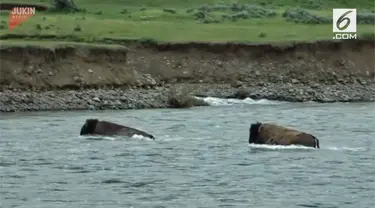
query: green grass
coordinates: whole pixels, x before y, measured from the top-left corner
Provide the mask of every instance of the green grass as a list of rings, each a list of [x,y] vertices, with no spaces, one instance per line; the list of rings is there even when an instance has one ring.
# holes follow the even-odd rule
[[[5,40],[0,40],[0,44],[1,48],[14,47],[32,47],[37,46],[45,48],[50,48],[71,47],[76,47],[95,48],[107,48],[109,47],[115,49],[125,49],[125,47],[121,45],[113,44],[107,45],[109,44],[101,44],[85,43],[69,42],[63,41],[65,42],[57,41],[44,41],[14,40],[9,40],[3,41]]]
[[[76,4],[76,5],[84,7],[88,9],[96,9],[113,8],[113,6],[121,6],[126,8],[131,7],[150,7],[165,8],[169,7],[178,8],[184,8],[195,7],[207,4],[232,3],[247,4],[259,4],[268,6],[285,7],[283,6],[292,7],[296,7],[311,8],[311,5],[321,5],[321,7],[326,9],[339,8],[347,8],[345,7],[354,8],[374,8],[374,1],[370,0],[302,0],[281,0],[277,1],[273,0],[107,0],[104,5],[102,0],[73,0]],[[36,3],[41,4],[50,5],[50,0],[2,0],[2,2],[13,2]]]
[[[374,0],[359,0],[355,1],[345,0],[284,0],[280,1],[262,0],[184,0],[110,0],[105,2],[97,0],[75,0],[76,5],[85,10],[85,12],[75,13],[65,13],[39,12],[20,26],[11,31],[7,29],[8,12],[1,12],[0,35],[10,34],[37,35],[50,35],[61,36],[60,40],[66,40],[70,41],[77,40],[89,42],[97,42],[105,38],[120,39],[149,38],[159,41],[200,41],[221,42],[225,41],[248,42],[273,42],[296,41],[306,41],[326,39],[332,39],[332,24],[298,24],[288,21],[282,17],[282,13],[288,8],[301,7],[313,14],[331,19],[332,8],[356,8],[362,10],[367,10],[374,7]],[[193,14],[186,11],[189,9],[197,8],[207,4],[217,4],[221,2],[227,4],[233,3],[246,4],[257,4],[269,10],[276,12],[276,16],[269,17],[240,19],[234,22],[228,19],[222,20],[222,15],[234,15],[232,11],[218,11],[207,13],[212,20],[219,20],[219,23],[205,24],[195,18]],[[374,24],[357,25],[358,34],[369,34],[375,30]],[[11,1],[6,2],[22,2],[44,4],[49,5],[50,0],[43,0],[37,1],[33,0]],[[176,13],[166,12],[162,9],[174,9]]]

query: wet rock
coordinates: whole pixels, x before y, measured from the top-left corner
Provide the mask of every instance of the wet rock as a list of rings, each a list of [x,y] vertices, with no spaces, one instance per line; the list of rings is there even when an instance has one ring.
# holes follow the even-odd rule
[[[28,75],[31,75],[32,74],[34,69],[33,66],[31,66],[27,68],[26,71]]]
[[[168,102],[168,106],[172,108],[188,108],[196,106],[208,106],[208,104],[204,101],[200,99],[198,99],[189,95],[173,95],[169,98]]]
[[[264,82],[261,81],[256,84],[259,86],[265,86]]]
[[[236,80],[232,83],[232,87],[237,88],[241,87],[243,84],[243,82],[238,80]]]
[[[230,96],[228,96],[228,98],[243,99],[245,99],[249,97],[250,95],[250,94],[249,90],[245,89],[241,89],[239,90],[234,94]]]
[[[73,79],[74,81],[79,83],[83,81],[82,80],[79,76],[74,76]]]
[[[291,80],[292,84],[296,84],[300,83],[300,81],[296,79],[293,79]]]
[[[339,97],[341,97],[341,101],[346,102],[347,102],[351,99],[350,98],[348,95],[344,94],[343,94]]]
[[[320,84],[318,83],[313,83],[313,84],[309,86],[312,88],[319,88]]]
[[[192,96],[193,95],[244,99],[247,97],[254,99],[269,99],[296,102],[314,101],[321,102],[332,102],[341,101],[345,102],[360,101],[375,101],[375,84],[371,83],[364,85],[357,82],[354,84],[321,85],[313,82],[311,84],[302,86],[288,85],[291,83],[280,84],[268,83],[268,86],[255,86],[237,89],[229,84],[227,85],[222,84],[214,85],[209,84],[173,85],[158,87],[147,89],[142,88],[132,89],[105,89],[96,90],[92,89],[70,90],[42,91],[25,91],[15,88],[10,89],[4,88],[0,93],[0,112],[23,111],[58,110],[91,109],[91,110],[114,109],[130,109],[175,107],[179,108],[206,105],[203,101]],[[192,88],[192,93],[182,93],[186,88]],[[174,98],[170,91],[176,88],[177,89]]]
[[[90,100],[87,101],[88,105],[93,105],[93,107],[96,103],[96,101]]]
[[[315,92],[315,90],[311,88],[307,88],[306,91],[306,93],[310,94],[314,94]]]
[[[154,80],[150,74],[145,74],[144,77],[144,83],[148,84],[149,85],[156,85],[157,81],[156,83],[155,78]]]
[[[96,102],[101,102],[101,101],[98,97],[94,97],[92,100]]]
[[[360,78],[357,78],[357,82],[361,84],[362,85],[367,85],[367,82]]]

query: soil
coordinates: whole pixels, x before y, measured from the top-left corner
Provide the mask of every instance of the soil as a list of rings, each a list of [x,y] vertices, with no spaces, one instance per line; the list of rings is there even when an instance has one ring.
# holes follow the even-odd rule
[[[307,43],[293,43],[281,45],[264,44],[198,43],[168,43],[145,46],[137,45],[129,45],[125,47],[75,46],[51,48],[43,47],[30,47],[2,46],[0,50],[0,111],[81,109],[134,108],[141,103],[139,108],[168,107],[168,99],[178,94],[188,96],[192,95],[259,99],[263,98],[296,102],[310,101],[327,102],[343,101],[348,102],[375,101],[375,40],[357,40],[355,41],[322,41]],[[49,93],[53,93],[58,97],[73,93],[87,94],[86,98],[76,98],[83,102],[78,106],[57,104],[53,99],[36,101]],[[103,95],[112,90],[132,95],[142,100],[133,99],[131,106],[125,105],[126,99],[121,100],[115,93],[110,100]],[[90,103],[89,99],[102,97],[99,102]],[[46,107],[40,107],[42,102],[52,102]],[[26,97],[29,101],[22,101],[19,96]],[[113,102],[117,102],[117,107],[105,107],[112,106]],[[103,100],[108,101],[106,106]]]

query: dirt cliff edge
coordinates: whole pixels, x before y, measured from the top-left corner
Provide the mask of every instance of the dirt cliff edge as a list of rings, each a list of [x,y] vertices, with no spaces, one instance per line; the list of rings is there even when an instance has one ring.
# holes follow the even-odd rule
[[[2,45],[0,51],[0,88],[3,98],[3,109],[9,109],[14,99],[15,93],[40,93],[63,90],[87,91],[93,93],[90,89],[105,89],[120,90],[125,93],[131,90],[139,90],[144,93],[158,94],[158,99],[165,100],[151,106],[163,107],[167,96],[164,92],[171,88],[188,90],[194,95],[243,98],[248,97],[256,99],[265,98],[269,99],[293,101],[374,101],[375,71],[375,40],[357,40],[344,42],[332,41],[321,41],[309,43],[295,43],[278,45],[266,44],[237,44],[225,43],[221,44],[205,43],[166,43],[148,46],[131,45],[124,47],[74,46],[63,46],[54,48],[25,46],[21,47]],[[88,107],[94,105],[86,100],[82,105]],[[87,100],[98,96],[87,95]],[[121,103],[118,98],[113,98],[117,103]],[[147,96],[141,99],[150,100]],[[147,107],[148,103],[141,105]]]
[[[159,85],[169,83],[196,83],[217,84],[239,82],[255,85],[262,83],[289,83],[322,84],[327,85],[339,83],[345,84],[358,82],[363,83],[374,82],[375,54],[374,41],[366,40],[341,42],[323,41],[311,43],[298,43],[280,46],[267,44],[248,45],[244,44],[211,44],[205,43],[165,44],[149,47],[110,48],[98,47],[63,47],[55,48],[33,47],[4,47],[0,48],[0,73],[0,85],[2,89],[12,88],[25,89],[71,89],[83,87],[87,88],[105,86]]]

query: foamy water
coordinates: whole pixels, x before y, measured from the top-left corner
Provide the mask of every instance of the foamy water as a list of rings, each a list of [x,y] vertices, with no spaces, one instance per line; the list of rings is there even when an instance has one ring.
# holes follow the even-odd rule
[[[269,105],[285,104],[287,102],[276,101],[272,101],[265,99],[255,100],[250,98],[242,99],[244,100],[238,99],[228,99],[212,97],[203,97],[205,98],[199,97],[195,97],[198,99],[204,100],[206,102],[210,105],[213,106],[225,106],[236,105],[243,104],[241,105],[248,104]]]
[[[0,114],[0,207],[56,208],[61,207],[194,207],[255,207],[259,208],[278,207],[326,207],[349,208],[356,207],[367,208],[374,207],[375,179],[374,163],[375,153],[374,143],[375,133],[374,123],[375,115],[373,104],[348,104],[286,103],[263,100],[262,101],[209,98],[204,99],[214,107],[200,107],[188,109],[165,109],[151,110],[51,112]],[[248,144],[248,136],[250,124],[258,121],[272,122],[310,132],[320,140],[320,149],[300,146],[285,146]],[[94,117],[124,124],[145,131],[155,136],[155,140],[136,135],[130,138],[126,137],[78,136],[85,119]]]
[[[318,151],[321,149],[325,150],[340,151],[365,151],[370,149],[368,148],[362,147],[354,148],[342,146],[340,147],[334,147],[332,146],[320,148],[320,149],[316,148],[308,147],[300,145],[291,145],[287,146],[279,145],[274,145],[256,144],[249,144],[249,147],[252,148],[264,149],[275,150],[279,150],[284,149],[288,150],[289,148],[290,150],[297,149],[295,150],[302,149],[309,149]]]
[[[119,140],[127,140],[131,139],[144,140],[148,140],[153,141],[153,140],[147,137],[143,137],[145,136],[134,134],[136,135],[130,136],[132,137],[122,136],[103,136],[97,135],[83,136],[79,136],[80,139],[98,140],[112,140],[110,141]]]

